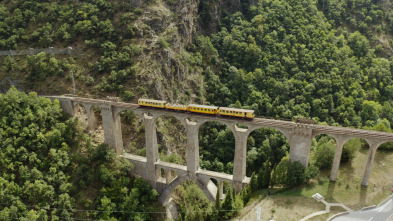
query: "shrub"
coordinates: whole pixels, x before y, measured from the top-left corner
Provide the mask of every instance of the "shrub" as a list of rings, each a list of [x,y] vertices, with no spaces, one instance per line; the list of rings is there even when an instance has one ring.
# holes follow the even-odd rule
[[[330,168],[333,162],[335,151],[335,144],[334,146],[333,140],[325,141],[327,139],[325,139],[318,145],[316,155],[316,165],[321,169]]]
[[[292,187],[299,185],[304,183],[306,179],[305,173],[305,169],[303,165],[298,161],[294,161],[296,162],[291,162],[288,168],[288,177],[287,184]]]
[[[165,48],[169,47],[169,43],[163,38],[159,38],[159,40],[158,38],[159,44],[161,48]]]
[[[124,93],[123,97],[122,98],[123,101],[131,101],[133,100],[135,96],[134,93],[128,90],[127,89]]]

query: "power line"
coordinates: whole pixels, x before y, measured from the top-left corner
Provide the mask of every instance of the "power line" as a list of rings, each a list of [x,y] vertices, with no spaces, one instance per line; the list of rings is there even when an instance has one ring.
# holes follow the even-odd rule
[[[14,56],[30,55],[34,55],[44,52],[48,54],[65,54],[63,55],[69,54],[69,48],[59,48],[49,47],[47,48],[40,48],[36,49],[32,48],[27,49],[17,50],[0,51],[0,56],[7,56],[11,55],[14,59]]]

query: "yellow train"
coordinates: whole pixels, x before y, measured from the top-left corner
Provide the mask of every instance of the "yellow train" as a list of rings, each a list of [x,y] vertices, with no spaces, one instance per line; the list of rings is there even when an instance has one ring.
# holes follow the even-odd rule
[[[236,117],[241,118],[252,119],[255,117],[254,110],[250,110],[237,108],[222,107],[202,105],[195,104],[185,105],[167,103],[166,101],[160,100],[142,99],[138,99],[138,105],[142,107],[149,107],[156,108],[165,109],[184,112],[188,112],[204,114],[213,115],[217,115],[231,117]]]

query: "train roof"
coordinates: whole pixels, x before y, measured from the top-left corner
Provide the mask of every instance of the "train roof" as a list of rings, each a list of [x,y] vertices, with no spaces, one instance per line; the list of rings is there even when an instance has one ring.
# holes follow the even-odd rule
[[[180,104],[174,103],[176,104],[171,103],[167,103],[166,105],[172,107],[187,107],[187,105]]]
[[[229,111],[242,112],[250,113],[254,113],[254,110],[243,109],[237,108],[221,107],[220,106],[220,110],[225,110]]]
[[[160,100],[146,99],[138,99],[138,101],[150,102],[161,103],[166,103],[166,101]]]
[[[201,108],[217,109],[220,107],[214,106],[202,105],[194,104],[190,104],[187,106]]]

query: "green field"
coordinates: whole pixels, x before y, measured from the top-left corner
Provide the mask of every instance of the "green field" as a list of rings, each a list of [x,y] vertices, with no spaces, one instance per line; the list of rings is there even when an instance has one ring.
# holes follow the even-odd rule
[[[267,196],[267,191],[263,190],[256,193],[248,204],[235,220],[238,219],[251,220],[256,218],[256,208],[261,205],[262,211],[261,220],[275,219],[273,220],[298,220],[312,213],[326,209],[324,204],[318,202],[311,197],[313,194],[318,193],[325,197],[327,202],[332,203],[343,203],[352,209],[357,210],[363,207],[377,204],[391,194],[391,190],[393,183],[393,152],[389,151],[378,151],[375,157],[373,168],[368,187],[366,188],[360,186],[361,180],[367,156],[367,149],[362,149],[357,152],[352,164],[341,164],[337,182],[330,182],[329,179],[330,170],[322,171],[318,180],[314,180],[308,185],[291,189],[277,189],[271,190],[272,195]],[[331,213],[315,217],[309,220],[325,220],[332,215],[345,210],[341,208],[333,207]]]

